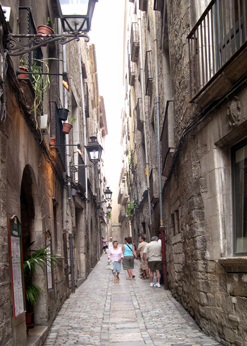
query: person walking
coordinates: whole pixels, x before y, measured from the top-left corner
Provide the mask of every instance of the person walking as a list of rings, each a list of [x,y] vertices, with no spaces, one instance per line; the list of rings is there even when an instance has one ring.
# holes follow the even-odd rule
[[[125,239],[125,243],[126,244],[122,245],[122,251],[124,256],[123,263],[123,269],[126,270],[127,270],[129,277],[126,279],[128,280],[132,280],[135,276],[134,274],[133,276],[134,262],[134,258],[137,258],[136,254],[135,249],[132,243],[132,237],[126,237]]]
[[[107,241],[102,235],[102,245],[104,253],[106,254],[108,252],[106,251],[108,248]]]
[[[119,280],[119,276],[121,269],[121,261],[123,257],[122,249],[120,248],[118,248],[118,243],[117,241],[113,241],[113,246],[108,252],[108,259],[110,259],[113,263],[113,270],[112,270],[114,277],[114,283],[117,283]]]
[[[151,239],[151,242],[147,244],[143,252],[143,256],[144,262],[148,257],[148,263],[150,270],[149,279],[150,277],[150,286],[153,287],[161,287],[160,284],[160,279],[161,277],[160,270],[162,270],[162,253],[161,246],[158,242],[158,237],[154,235]],[[155,285],[153,282],[154,272],[156,272],[157,279],[157,283]]]
[[[140,277],[144,279],[148,279],[149,277],[149,270],[147,260],[144,260],[143,257],[143,252],[145,248],[148,243],[147,243],[145,238],[142,234],[138,239],[139,243],[137,250],[137,256],[138,258],[140,254]]]

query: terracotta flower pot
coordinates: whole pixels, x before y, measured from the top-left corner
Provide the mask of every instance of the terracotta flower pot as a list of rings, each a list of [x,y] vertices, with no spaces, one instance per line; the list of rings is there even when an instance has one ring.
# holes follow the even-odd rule
[[[73,126],[71,124],[67,123],[63,123],[63,128],[62,132],[66,134],[69,134],[70,131]]]
[[[41,35],[49,35],[54,34],[54,32],[52,28],[46,25],[41,25],[39,26],[38,27],[38,34]],[[40,39],[43,40],[43,38]],[[48,45],[43,45],[46,46]]]
[[[56,142],[55,138],[51,137],[50,140],[50,148],[55,148]]]
[[[19,71],[24,72],[18,75],[18,79],[28,79],[28,76],[26,72],[28,71],[28,68],[23,66],[19,66]]]
[[[26,324],[27,328],[30,328],[34,326],[34,313],[32,312],[26,312]]]
[[[60,120],[66,121],[68,117],[69,110],[64,108],[60,108],[59,110],[58,108],[58,115]]]
[[[47,35],[54,34],[54,32],[52,28],[46,25],[42,25],[38,26],[38,34],[40,35],[42,34]]]

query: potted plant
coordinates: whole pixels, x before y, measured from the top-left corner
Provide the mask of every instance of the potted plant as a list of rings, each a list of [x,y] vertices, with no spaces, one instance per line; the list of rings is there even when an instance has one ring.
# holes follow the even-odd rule
[[[38,28],[38,34],[41,35],[47,35],[54,34],[55,25],[54,27],[54,24],[52,29],[51,25],[51,21],[49,17],[47,19],[47,24],[45,25],[39,25]]]
[[[58,115],[59,119],[63,121],[67,121],[69,110],[65,108],[59,108],[58,111]]]
[[[54,60],[59,61],[59,59],[53,58],[46,58],[42,59],[34,59],[34,63],[31,68],[32,76],[32,83],[34,90],[34,113],[35,121],[37,121],[37,111],[39,108],[42,113],[43,99],[43,93],[47,91],[46,90],[50,88],[49,68],[48,64],[48,60]],[[45,73],[47,73],[45,80],[42,74],[43,70],[43,66],[45,69]],[[43,84],[44,79],[45,81]]]
[[[31,250],[30,254],[24,262],[24,273],[25,287],[26,309],[26,323],[29,328],[33,326],[34,324],[33,312],[33,308],[34,304],[38,301],[38,299],[43,293],[42,289],[37,285],[32,282],[33,276],[36,272],[38,265],[45,272],[45,266],[51,267],[55,264],[60,264],[57,260],[55,255],[48,253],[48,248],[50,245],[49,243],[48,245],[38,250],[32,251]],[[29,244],[27,248],[30,248],[34,242]]]
[[[18,79],[28,79],[28,76],[26,72],[28,71],[27,62],[27,60],[25,56],[23,56],[20,58],[19,67],[19,71],[23,72],[18,75]]]
[[[76,120],[76,118],[70,117],[69,122],[67,123],[64,122],[63,124],[63,128],[62,132],[66,134],[68,134],[73,126],[72,123],[73,122],[77,121]]]

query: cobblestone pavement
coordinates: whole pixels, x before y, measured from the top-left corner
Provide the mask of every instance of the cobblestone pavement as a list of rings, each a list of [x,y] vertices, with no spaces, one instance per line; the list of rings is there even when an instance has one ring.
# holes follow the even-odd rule
[[[87,279],[64,304],[53,324],[44,346],[77,345],[130,346],[154,345],[173,346],[197,346],[220,345],[217,341],[205,335],[199,328],[194,321],[178,302],[173,298],[170,292],[164,290],[163,285],[159,288],[150,287],[148,280],[143,280],[138,277],[139,269],[139,262],[135,261],[134,273],[137,277],[132,280],[126,280],[127,274],[122,268],[119,283],[114,284],[112,272],[106,269],[107,255],[104,254]]]

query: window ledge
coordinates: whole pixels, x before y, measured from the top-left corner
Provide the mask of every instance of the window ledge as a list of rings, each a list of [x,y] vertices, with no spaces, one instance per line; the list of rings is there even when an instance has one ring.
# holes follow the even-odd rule
[[[231,273],[247,273],[247,256],[245,257],[236,257],[222,258],[218,260],[221,265],[225,268],[226,272]]]

